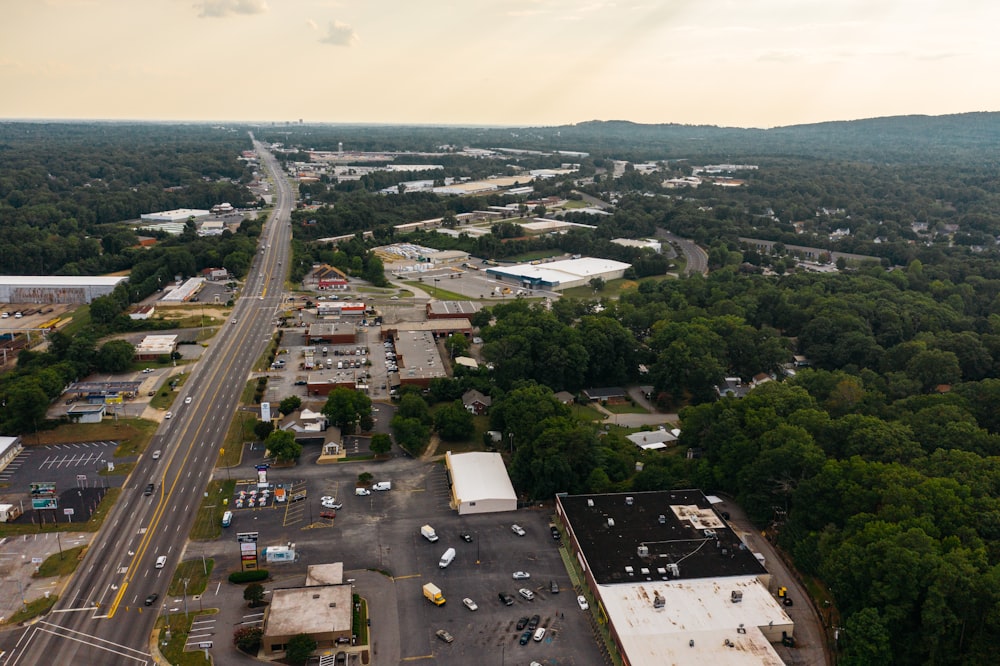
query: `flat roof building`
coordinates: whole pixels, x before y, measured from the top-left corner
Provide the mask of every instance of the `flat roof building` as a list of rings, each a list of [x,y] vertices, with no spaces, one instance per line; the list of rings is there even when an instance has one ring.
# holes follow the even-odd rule
[[[405,328],[401,325],[391,331],[395,341],[395,351],[400,385],[410,384],[427,387],[432,379],[446,377],[446,372],[432,331],[406,324]],[[426,325],[438,322],[421,322]],[[460,320],[446,320],[446,322],[454,322]],[[384,334],[389,332],[383,329]]]
[[[793,634],[794,624],[769,591],[770,574],[699,490],[670,491],[556,496],[556,513],[570,537],[567,544],[607,622],[623,663],[629,666],[657,666],[664,664],[719,664],[736,666],[779,665],[783,663],[771,644]]]
[[[607,259],[581,258],[533,265],[499,266],[487,268],[487,276],[506,282],[511,282],[527,288],[538,288],[556,290],[585,285],[593,278],[598,277],[606,281],[623,277],[630,264]]]
[[[433,301],[426,304],[426,312],[428,319],[456,318],[467,319],[472,315],[480,311],[482,307],[480,303],[472,301]]]
[[[478,452],[453,454],[448,450],[445,459],[452,484],[451,507],[461,515],[477,513],[512,511],[517,509],[517,497],[500,453]]]
[[[357,331],[355,324],[345,323],[314,323],[309,326],[305,337],[305,341],[307,345],[313,344],[317,342],[324,342],[332,344],[352,344],[356,341]]]
[[[265,653],[271,655],[285,650],[290,638],[299,634],[306,634],[316,641],[318,650],[335,647],[338,639],[345,639],[350,642],[352,631],[352,589],[350,584],[310,585],[302,587],[273,590],[269,604],[265,611],[263,626],[262,648]]]
[[[172,210],[156,212],[141,215],[140,219],[145,222],[161,222],[172,223],[185,222],[190,219],[198,220],[210,217],[212,213],[209,210],[181,208]]]
[[[146,335],[135,348],[135,358],[138,360],[154,360],[160,356],[171,355],[177,348],[178,335]]]
[[[8,464],[16,458],[19,453],[24,449],[20,437],[0,436],[0,470],[5,469]]]
[[[119,283],[127,281],[127,276],[27,276],[0,276],[0,302],[23,304],[31,303],[52,304],[57,303],[78,304],[89,303],[95,298],[112,293]]]

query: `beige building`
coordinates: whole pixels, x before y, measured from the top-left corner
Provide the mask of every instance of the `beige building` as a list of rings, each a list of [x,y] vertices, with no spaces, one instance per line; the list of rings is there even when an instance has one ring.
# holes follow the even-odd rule
[[[350,644],[352,633],[352,589],[350,584],[326,584],[310,585],[303,587],[274,590],[264,618],[264,633],[262,639],[262,651],[269,657],[285,651],[288,642],[294,635],[307,634],[316,641],[318,650],[333,648],[340,644]]]

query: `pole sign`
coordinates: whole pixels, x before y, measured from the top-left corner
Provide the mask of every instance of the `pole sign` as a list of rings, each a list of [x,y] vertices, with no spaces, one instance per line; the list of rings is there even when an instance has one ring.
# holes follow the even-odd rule
[[[260,420],[265,423],[271,421],[271,416],[270,403],[266,401],[260,403],[260,413],[261,415]]]
[[[241,543],[249,543],[256,544],[258,540],[258,532],[242,532],[237,534],[237,541]]]

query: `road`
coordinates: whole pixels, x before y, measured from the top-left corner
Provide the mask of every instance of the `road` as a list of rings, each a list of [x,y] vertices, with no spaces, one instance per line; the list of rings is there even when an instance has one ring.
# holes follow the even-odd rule
[[[273,157],[257,142],[258,153],[277,184],[277,204],[261,235],[261,253],[256,256],[230,323],[224,324],[176,399],[173,418],[162,423],[146,451],[163,450],[159,461],[143,454],[119,500],[51,613],[22,632],[16,632],[5,645],[8,666],[31,666],[50,662],[76,664],[151,664],[150,643],[158,613],[167,612],[167,587],[177,564],[181,561],[185,544],[237,403],[253,364],[265,348],[273,332],[273,319],[281,298],[282,264],[288,256],[292,191]],[[150,593],[158,593],[160,602],[146,608],[144,600]],[[157,569],[153,564],[159,556],[167,557],[165,568]],[[145,496],[146,483],[155,483],[155,492]]]
[[[656,238],[661,238],[677,245],[680,249],[686,259],[686,264],[685,273],[689,275],[696,273],[704,275],[708,275],[707,253],[693,241],[679,237],[669,232],[662,229],[657,229]]]

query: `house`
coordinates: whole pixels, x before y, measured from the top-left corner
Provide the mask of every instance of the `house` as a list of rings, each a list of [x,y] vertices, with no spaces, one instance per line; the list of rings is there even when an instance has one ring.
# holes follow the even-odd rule
[[[565,405],[573,404],[575,402],[575,398],[573,394],[567,391],[561,391],[554,394],[554,397],[561,403]]]
[[[730,397],[741,398],[746,396],[752,387],[748,385],[743,384],[741,379],[737,377],[726,377],[722,383],[714,388],[720,397]]]
[[[590,401],[609,402],[621,402],[627,400],[627,393],[623,387],[606,387],[604,388],[590,388],[582,390],[584,394]]]
[[[463,404],[470,413],[477,415],[481,415],[486,413],[492,404],[492,399],[475,389],[471,389],[463,394],[462,399]]]
[[[642,450],[662,450],[674,445],[678,439],[677,435],[670,431],[663,429],[659,429],[654,431],[644,431],[631,434],[625,437]]]
[[[346,274],[339,269],[325,264],[314,267],[309,276],[309,281],[315,281],[319,290],[346,290],[348,287],[348,278]]]
[[[130,320],[147,320],[155,313],[155,309],[153,305],[140,305],[134,307],[129,313]]]

